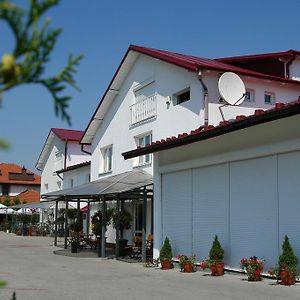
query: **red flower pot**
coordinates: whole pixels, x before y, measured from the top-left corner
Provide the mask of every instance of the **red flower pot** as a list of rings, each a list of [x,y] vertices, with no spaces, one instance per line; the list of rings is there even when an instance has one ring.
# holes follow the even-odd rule
[[[211,275],[214,276],[223,276],[224,274],[224,267],[220,264],[216,264],[218,265],[213,265],[210,267],[211,271]]]
[[[296,276],[295,272],[290,271],[285,269],[281,269],[283,270],[280,270],[280,274],[281,282],[280,284],[285,285],[294,285],[296,283],[295,274]]]
[[[189,273],[194,272],[194,267],[193,263],[187,262],[183,263],[182,262],[181,269],[182,267],[182,272]]]
[[[163,270],[167,270],[172,268],[173,266],[172,261],[168,260],[163,260],[165,261],[161,261],[161,269]]]
[[[262,269],[257,269],[253,270],[247,270],[248,277],[248,281],[260,281],[262,280],[261,275]]]

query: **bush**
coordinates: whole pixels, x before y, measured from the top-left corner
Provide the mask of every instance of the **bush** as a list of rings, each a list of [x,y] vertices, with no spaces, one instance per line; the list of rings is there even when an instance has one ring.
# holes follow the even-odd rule
[[[224,251],[222,247],[221,246],[220,242],[218,241],[218,237],[216,234],[211,248],[209,254],[209,260],[211,261],[215,261],[222,262],[222,261],[224,257]]]
[[[298,263],[298,259],[294,252],[287,236],[286,234],[282,245],[282,253],[279,257],[278,264],[280,268],[282,268],[286,267],[291,271],[296,271]]]
[[[167,236],[164,241],[164,243],[160,251],[160,255],[159,257],[160,261],[169,260],[171,260],[173,256],[172,249],[170,242]]]
[[[114,228],[116,228],[117,220],[119,219],[121,229],[122,228],[127,229],[127,230],[131,228],[132,217],[130,213],[129,212],[125,210],[117,212],[117,210],[114,210],[112,216],[113,224]]]

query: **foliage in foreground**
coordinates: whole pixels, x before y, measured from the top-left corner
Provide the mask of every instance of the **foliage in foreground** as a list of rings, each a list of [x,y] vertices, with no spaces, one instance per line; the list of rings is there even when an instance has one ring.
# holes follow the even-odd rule
[[[51,8],[59,3],[59,0],[30,0],[30,4],[28,10],[8,0],[0,0],[0,20],[3,20],[10,28],[15,38],[15,46],[11,53],[2,54],[0,65],[0,105],[3,100],[4,93],[17,86],[25,84],[36,84],[41,85],[47,89],[51,95],[54,101],[55,116],[59,116],[69,124],[71,124],[71,119],[67,112],[67,110],[71,97],[62,94],[68,85],[79,90],[73,77],[76,72],[76,67],[84,55],[73,56],[69,55],[66,65],[56,74],[49,77],[44,75],[47,63],[49,63],[51,54],[62,30],[60,28],[50,29],[51,18],[44,18],[45,13]],[[2,139],[0,139],[0,149],[8,149],[8,144]]]

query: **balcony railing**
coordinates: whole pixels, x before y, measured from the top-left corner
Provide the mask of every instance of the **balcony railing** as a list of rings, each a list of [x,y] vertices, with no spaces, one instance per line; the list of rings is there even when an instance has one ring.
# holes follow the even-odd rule
[[[130,113],[130,127],[136,125],[145,121],[148,120],[156,118],[156,112],[157,108],[156,99],[156,94],[154,94],[144,99],[137,102],[129,107]]]

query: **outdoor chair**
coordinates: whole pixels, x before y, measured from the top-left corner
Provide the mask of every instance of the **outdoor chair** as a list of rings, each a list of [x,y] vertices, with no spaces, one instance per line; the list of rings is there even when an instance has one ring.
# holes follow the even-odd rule
[[[130,256],[131,258],[135,258],[139,260],[139,262],[142,258],[142,237],[140,236],[134,236],[132,240],[133,242],[132,250],[131,251]]]
[[[147,260],[152,260],[153,254],[153,243],[154,239],[153,234],[149,234],[146,241],[146,256]]]

